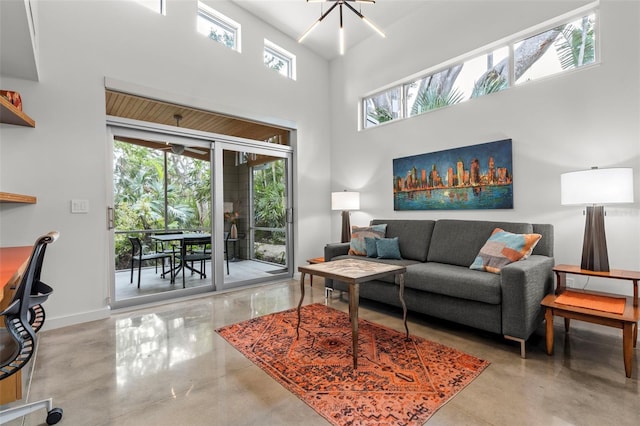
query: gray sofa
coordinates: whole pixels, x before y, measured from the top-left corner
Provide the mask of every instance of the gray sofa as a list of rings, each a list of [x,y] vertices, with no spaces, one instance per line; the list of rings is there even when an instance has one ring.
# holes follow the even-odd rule
[[[375,219],[370,224],[387,224],[386,238],[398,237],[402,260],[380,259],[348,255],[349,243],[328,244],[324,251],[326,261],[352,257],[372,261],[403,265],[407,267],[405,278],[405,300],[409,310],[455,322],[494,333],[502,334],[505,338],[519,342],[521,347],[521,357],[525,357],[525,342],[539,325],[544,317],[540,302],[553,288],[553,225],[547,224],[459,220],[383,220]],[[498,274],[468,269],[495,228],[500,228],[513,233],[537,233],[543,235],[531,255],[526,259],[509,264]],[[392,275],[387,279],[368,282],[360,286],[360,297],[399,306],[398,290]],[[348,284],[327,279],[324,286],[330,290],[348,291]]]

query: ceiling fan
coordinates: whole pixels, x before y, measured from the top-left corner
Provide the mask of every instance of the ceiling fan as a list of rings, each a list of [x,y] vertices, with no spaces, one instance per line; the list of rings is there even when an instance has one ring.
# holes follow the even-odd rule
[[[197,149],[183,145],[179,144],[173,144],[166,142],[167,146],[159,149],[166,151],[171,151],[171,153],[178,155],[182,155],[186,151],[201,155],[205,155],[209,151]],[[180,128],[180,121],[183,117],[179,114],[174,114],[173,118],[176,120],[176,126]]]

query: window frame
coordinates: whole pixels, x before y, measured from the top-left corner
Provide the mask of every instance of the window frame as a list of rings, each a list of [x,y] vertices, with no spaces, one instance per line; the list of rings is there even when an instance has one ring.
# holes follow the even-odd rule
[[[153,11],[161,15],[166,16],[166,0],[135,0],[136,2]],[[155,3],[156,4],[152,4],[152,2]]]
[[[501,39],[416,73],[368,93],[361,97],[358,103],[358,131],[366,130],[390,123],[407,119],[421,115],[425,113],[441,109],[442,107],[430,109],[417,114],[411,115],[408,108],[406,88],[410,85],[424,79],[438,74],[475,58],[498,50],[506,46],[508,54],[507,86],[500,91],[522,86],[535,82],[570,74],[576,71],[599,65],[601,61],[600,47],[601,48],[599,23],[600,19],[599,0],[593,2]],[[516,82],[515,76],[514,51],[514,45],[527,39],[559,26],[569,24],[577,19],[594,14],[593,34],[594,44],[594,61],[578,67],[567,69],[528,81]],[[367,111],[367,101],[400,87],[400,102],[399,117],[375,124],[369,121]],[[471,97],[461,102],[462,103],[474,98]]]
[[[265,38],[264,40],[263,55],[263,59],[264,55],[268,54],[279,59],[288,64],[288,70],[286,74],[285,74],[274,68],[268,66],[266,62],[263,61],[265,66],[270,69],[275,71],[279,74],[288,78],[295,81],[297,79],[296,70],[296,55],[290,52],[278,45]]]
[[[202,2],[198,0],[196,16],[196,28],[197,32],[222,45],[240,53],[241,53],[241,24],[214,9]],[[224,31],[233,34],[233,46],[227,46],[224,42],[216,40],[203,33],[198,30],[198,21],[200,18],[209,22],[213,25],[220,28]]]

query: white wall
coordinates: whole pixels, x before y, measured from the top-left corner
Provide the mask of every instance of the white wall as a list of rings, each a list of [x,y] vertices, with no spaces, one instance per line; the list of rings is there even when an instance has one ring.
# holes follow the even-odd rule
[[[195,32],[196,0],[168,0],[167,16],[158,15],[133,1],[45,1],[39,4],[40,82],[2,77],[1,87],[21,92],[25,112],[36,120],[36,129],[0,124],[0,191],[37,195],[37,205],[0,204],[0,246],[31,245],[39,234],[55,229],[62,233],[58,242],[48,250],[43,278],[56,289],[47,304],[48,327],[108,316],[106,305],[109,259],[105,212],[110,177],[107,173],[110,157],[106,149],[104,81],[106,77],[171,95],[178,99],[191,98],[213,110],[288,121],[296,124],[298,130],[295,148],[295,209],[296,213],[295,254],[298,263],[322,254],[322,245],[330,240],[329,189],[329,98],[326,88],[329,83],[329,67],[327,62],[228,1],[210,1],[212,6],[241,24],[243,45],[241,55],[207,39]],[[262,50],[265,37],[297,55],[298,81],[291,81],[264,67]],[[70,214],[70,200],[74,198],[89,199],[90,213],[85,215]]]
[[[613,268],[640,270],[640,39],[640,3],[607,0],[602,3],[600,17],[601,65],[517,87],[451,107],[359,132],[357,110],[360,97],[398,80],[579,7],[587,2],[506,1],[484,2],[430,2],[410,16],[387,30],[386,40],[374,35],[331,64],[332,94],[332,137],[331,166],[332,190],[352,189],[361,191],[361,210],[352,214],[351,225],[366,225],[371,218],[448,218],[526,221],[554,224],[556,263],[580,264],[584,221],[580,207],[560,206],[560,173],[591,167],[634,167],[636,204],[609,206],[606,221],[610,263]],[[392,196],[392,159],[407,156],[505,139],[513,139],[514,210],[502,210],[394,212]],[[589,289],[607,288],[632,295],[631,283],[590,281]],[[339,216],[332,216],[332,239],[338,240]]]

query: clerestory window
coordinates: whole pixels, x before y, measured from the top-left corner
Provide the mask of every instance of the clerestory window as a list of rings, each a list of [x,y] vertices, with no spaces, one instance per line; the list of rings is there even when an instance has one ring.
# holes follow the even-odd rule
[[[134,0],[137,2],[143,5],[149,9],[157,13],[162,15],[166,15],[166,0]]]
[[[398,83],[362,99],[362,128],[370,128],[385,122],[406,118],[496,92],[534,80],[582,67],[597,62],[596,35],[595,29],[597,14],[594,6],[590,5],[574,12],[540,25],[535,29],[519,34],[466,54],[426,70],[422,76]]]
[[[264,62],[265,66],[292,80],[296,80],[296,56],[272,42],[264,38]]]
[[[198,2],[197,21],[197,31],[209,38],[224,45],[229,48],[239,52],[241,51],[241,25],[230,18],[213,9],[202,2]]]

